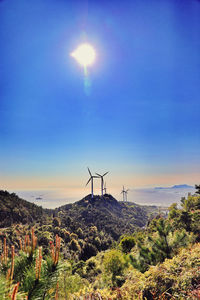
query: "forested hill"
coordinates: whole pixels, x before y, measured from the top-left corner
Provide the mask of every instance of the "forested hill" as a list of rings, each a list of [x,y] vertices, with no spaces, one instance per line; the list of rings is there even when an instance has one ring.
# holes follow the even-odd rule
[[[20,198],[14,193],[10,193],[6,191],[0,191],[0,227],[8,227],[14,224],[32,224],[33,222],[41,224],[46,223],[52,223],[53,219],[57,218],[60,228],[65,228],[72,232],[77,230],[80,227],[87,231],[89,227],[96,226],[99,231],[102,231],[110,235],[113,239],[117,240],[120,235],[133,232],[136,228],[145,226],[147,223],[151,214],[154,215],[157,213],[157,207],[153,206],[142,206],[129,202],[119,202],[110,195],[106,194],[104,197],[96,196],[92,199],[90,194],[81,200],[74,203],[65,205],[54,210],[48,210]],[[52,216],[49,219],[46,215]]]
[[[40,207],[34,204],[20,198],[14,193],[10,193],[6,191],[0,190],[0,227],[8,227],[16,223],[23,223],[21,224],[31,223],[35,221],[39,221],[45,214],[46,216],[45,210],[44,210]]]
[[[151,214],[155,215],[157,211],[157,206],[141,206],[134,203],[128,202],[119,202],[114,198],[110,195],[106,194],[103,197],[95,196],[92,199],[90,194],[78,202],[72,204],[68,204],[63,206],[56,209],[56,215],[58,215],[62,224],[66,219],[66,222],[73,222],[75,228],[81,226],[83,230],[84,228],[92,226],[96,226],[99,231],[103,231],[110,234],[114,239],[118,239],[120,235],[133,232],[136,228],[145,226],[147,223]]]

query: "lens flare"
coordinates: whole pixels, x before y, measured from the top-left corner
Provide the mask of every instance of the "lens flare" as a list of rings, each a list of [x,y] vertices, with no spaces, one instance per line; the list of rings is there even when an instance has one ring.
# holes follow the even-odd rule
[[[76,49],[71,53],[71,56],[75,58],[77,62],[81,64],[82,66],[86,67],[93,64],[95,62],[96,54],[94,49],[90,44],[84,43],[86,44],[82,44]]]

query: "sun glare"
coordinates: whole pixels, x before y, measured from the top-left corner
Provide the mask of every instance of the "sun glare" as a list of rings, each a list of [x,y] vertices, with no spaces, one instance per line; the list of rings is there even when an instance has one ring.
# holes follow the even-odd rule
[[[85,67],[86,67],[93,64],[95,60],[96,56],[96,54],[94,49],[90,44],[84,43],[86,44],[82,44],[76,49],[71,53],[71,56],[75,58],[77,61],[79,63]]]

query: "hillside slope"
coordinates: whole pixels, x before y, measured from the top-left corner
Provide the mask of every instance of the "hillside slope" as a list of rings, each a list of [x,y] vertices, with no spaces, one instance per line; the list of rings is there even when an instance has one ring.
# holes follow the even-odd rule
[[[84,229],[92,226],[96,226],[99,231],[103,231],[110,234],[114,239],[118,239],[120,235],[133,232],[136,228],[145,226],[149,219],[150,213],[155,214],[158,208],[154,206],[143,206],[137,205],[133,203],[127,202],[119,202],[114,198],[110,195],[106,194],[104,197],[96,196],[92,199],[90,195],[75,203],[65,205],[56,209],[56,213],[61,219],[61,223],[65,222],[66,218],[69,217],[73,220],[75,226],[80,226]]]
[[[14,224],[26,224],[30,225],[35,222],[41,225],[45,223],[47,225],[59,226],[60,229],[66,229],[70,232],[76,232],[79,227],[87,233],[91,226],[96,226],[99,232],[101,231],[111,236],[115,241],[123,234],[131,234],[136,228],[140,228],[146,225],[149,219],[150,214],[156,215],[157,211],[157,207],[153,206],[142,206],[128,202],[119,202],[110,195],[106,194],[104,197],[96,196],[92,199],[90,194],[81,200],[74,203],[65,205],[54,210],[48,210],[20,198],[16,194],[5,191],[0,191],[0,227],[8,227]],[[58,223],[54,222],[54,217],[58,217]]]
[[[24,224],[33,222],[34,221],[39,220],[45,215],[45,211],[40,207],[34,204],[20,198],[14,193],[10,193],[6,191],[0,190],[0,227],[8,227],[16,223],[20,223]]]

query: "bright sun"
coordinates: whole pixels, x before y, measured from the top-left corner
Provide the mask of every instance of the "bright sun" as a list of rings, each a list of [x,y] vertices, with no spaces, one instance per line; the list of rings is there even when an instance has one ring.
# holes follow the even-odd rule
[[[77,47],[71,54],[71,56],[75,58],[79,63],[85,67],[86,67],[93,64],[95,60],[96,56],[95,50],[94,49],[90,44],[84,43]]]

